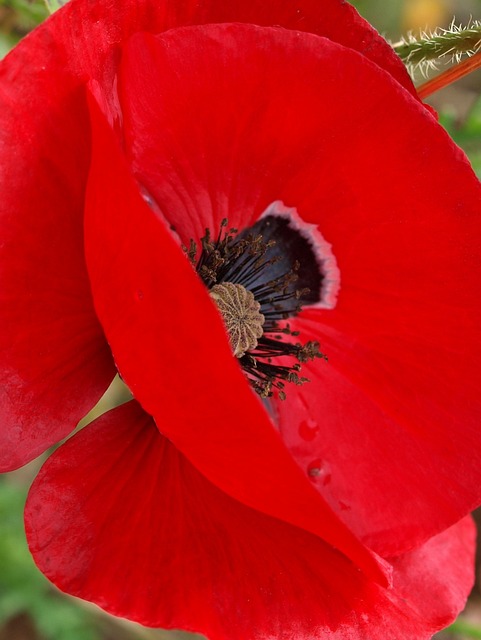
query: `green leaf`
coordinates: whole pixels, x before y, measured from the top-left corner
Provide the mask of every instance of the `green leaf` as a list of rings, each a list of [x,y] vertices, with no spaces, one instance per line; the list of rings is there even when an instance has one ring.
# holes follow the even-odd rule
[[[477,21],[470,21],[467,26],[456,25],[454,20],[447,29],[439,28],[429,31],[421,31],[418,36],[410,33],[392,46],[396,52],[407,65],[412,68],[420,67],[425,69],[436,68],[437,63],[446,61],[459,62],[463,56],[471,56],[477,53],[481,47],[481,23]]]

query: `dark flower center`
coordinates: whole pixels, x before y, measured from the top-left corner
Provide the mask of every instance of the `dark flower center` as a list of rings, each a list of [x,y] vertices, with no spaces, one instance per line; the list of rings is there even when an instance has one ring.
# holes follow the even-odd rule
[[[313,246],[301,232],[290,226],[288,217],[266,214],[255,224],[239,233],[237,229],[228,229],[227,219],[223,220],[216,238],[207,229],[201,240],[201,249],[199,257],[197,244],[191,239],[189,247],[183,248],[206,287],[222,316],[228,333],[232,349],[254,390],[263,398],[271,397],[276,390],[279,399],[285,399],[285,383],[300,385],[310,381],[300,375],[302,363],[319,358],[328,359],[320,352],[318,341],[302,342],[292,340],[300,334],[290,329],[287,319],[298,314],[304,305],[313,305],[319,301],[323,277]]]

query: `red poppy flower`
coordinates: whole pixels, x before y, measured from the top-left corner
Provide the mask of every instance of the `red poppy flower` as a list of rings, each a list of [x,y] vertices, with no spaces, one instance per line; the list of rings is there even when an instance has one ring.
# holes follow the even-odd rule
[[[233,9],[217,1],[91,3],[73,0],[13,52],[1,66],[2,242],[1,248],[2,350],[2,466],[6,470],[23,464],[66,435],[101,396],[118,369],[136,399],[105,414],[62,445],[45,464],[32,487],[26,510],[27,535],[37,565],[58,587],[142,624],[199,631],[213,640],[256,638],[423,639],[452,620],[462,606],[472,581],[473,529],[467,513],[481,501],[479,437],[479,186],[464,157],[417,98],[408,77],[388,47],[349,6],[335,0],[262,3],[250,0]]]

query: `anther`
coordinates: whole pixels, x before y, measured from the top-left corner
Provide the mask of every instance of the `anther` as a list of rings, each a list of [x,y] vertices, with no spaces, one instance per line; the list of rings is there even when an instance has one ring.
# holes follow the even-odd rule
[[[308,383],[309,379],[301,375],[301,364],[320,358],[326,359],[316,341],[294,342],[289,339],[299,336],[299,331],[293,331],[285,321],[299,313],[303,306],[317,302],[323,276],[312,248],[302,235],[290,228],[284,220],[274,216],[262,219],[250,228],[238,234],[237,229],[229,228],[227,219],[222,220],[219,231],[214,237],[208,228],[199,243],[200,255],[197,256],[197,243],[193,241],[182,248],[207,288],[223,319],[233,352],[254,390],[265,400],[276,394],[280,400],[286,399],[285,382],[296,386]]]

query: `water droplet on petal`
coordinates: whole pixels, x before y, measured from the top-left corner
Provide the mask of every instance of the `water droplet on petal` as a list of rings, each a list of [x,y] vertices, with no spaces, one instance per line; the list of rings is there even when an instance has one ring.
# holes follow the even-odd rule
[[[301,438],[307,441],[311,441],[315,439],[316,436],[319,431],[319,426],[317,422],[311,419],[301,421],[299,428],[299,434]]]
[[[316,459],[309,464],[307,468],[307,473],[311,480],[315,482],[324,486],[328,485],[331,481],[332,477],[331,470],[329,463],[320,459]]]

